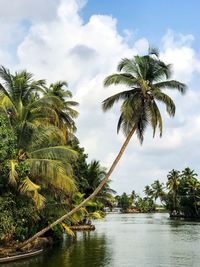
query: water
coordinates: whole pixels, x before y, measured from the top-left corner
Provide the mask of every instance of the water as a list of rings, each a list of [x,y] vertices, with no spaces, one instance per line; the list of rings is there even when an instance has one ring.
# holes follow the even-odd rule
[[[5,264],[0,265],[4,267],[64,267],[139,267],[186,267],[200,267],[200,222],[175,221],[168,219],[168,214],[110,214],[102,221],[95,222],[96,227],[96,231],[87,233],[78,233],[76,241],[71,241],[67,238],[60,247],[58,246],[41,255],[34,258],[13,263]]]

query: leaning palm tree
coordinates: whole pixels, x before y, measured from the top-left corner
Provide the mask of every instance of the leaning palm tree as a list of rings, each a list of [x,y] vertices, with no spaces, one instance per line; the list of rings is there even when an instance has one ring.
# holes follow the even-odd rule
[[[154,49],[150,49],[148,54],[143,56],[136,56],[132,59],[128,59],[126,58],[122,59],[118,66],[119,73],[109,76],[105,79],[104,84],[106,87],[112,85],[122,85],[125,87],[123,91],[110,97],[103,101],[103,110],[106,111],[112,108],[114,104],[121,100],[122,100],[121,109],[121,114],[118,123],[117,129],[118,131],[122,129],[126,137],[125,141],[118,154],[104,178],[90,196],[68,213],[63,216],[47,227],[43,229],[25,242],[20,246],[23,246],[37,238],[56,225],[60,223],[78,210],[88,202],[91,199],[96,196],[110,177],[117,164],[122,156],[134,133],[136,132],[139,139],[142,143],[144,135],[144,131],[149,123],[153,129],[153,137],[158,125],[160,132],[160,137],[162,134],[162,118],[158,107],[157,102],[162,103],[166,106],[167,113],[171,116],[175,116],[175,105],[173,101],[164,91],[164,89],[170,89],[177,90],[183,94],[186,89],[186,85],[175,80],[170,80],[171,72],[171,65],[167,65],[159,59],[159,53]]]
[[[9,171],[8,180],[9,184],[18,188],[20,192],[25,193],[31,196],[35,202],[37,207],[41,207],[44,202],[44,197],[38,194],[42,184],[50,185],[56,188],[62,189],[66,192],[73,192],[76,187],[72,175],[70,160],[76,157],[76,153],[69,147],[65,146],[66,139],[62,131],[57,126],[58,116],[55,110],[57,106],[62,107],[63,103],[58,97],[49,95],[39,97],[45,84],[44,80],[35,81],[30,73],[25,71],[17,72],[14,75],[8,70],[1,66],[0,71],[0,77],[3,81],[0,85],[0,106],[1,112],[7,120],[7,125],[12,131],[16,137],[16,153],[14,158],[7,160],[6,165]],[[29,175],[19,178],[18,167],[24,161],[29,169]]]

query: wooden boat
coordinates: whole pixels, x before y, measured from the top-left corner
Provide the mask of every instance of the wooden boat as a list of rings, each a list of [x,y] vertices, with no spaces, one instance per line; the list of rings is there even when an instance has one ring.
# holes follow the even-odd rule
[[[24,253],[22,253],[15,255],[10,255],[5,257],[1,257],[0,259],[0,263],[2,263],[14,261],[23,259],[39,255],[40,254],[43,252],[43,249],[39,249],[41,250],[32,251]]]

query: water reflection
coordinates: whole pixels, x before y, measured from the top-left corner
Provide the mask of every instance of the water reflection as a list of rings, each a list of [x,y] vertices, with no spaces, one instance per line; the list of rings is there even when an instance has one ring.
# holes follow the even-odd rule
[[[101,234],[99,235],[96,233],[86,232],[84,233],[78,233],[77,238],[77,240],[72,241],[66,240],[66,241],[62,248],[62,259],[58,262],[57,263],[58,266],[64,265],[65,266],[71,267],[78,266],[82,267],[97,266],[101,267],[108,266],[111,258],[111,253],[109,249],[107,248],[109,247],[107,243],[108,241],[105,234]],[[57,252],[58,255],[54,255],[54,258],[57,259],[59,254],[60,254],[60,250],[58,247]]]
[[[168,267],[174,267],[185,266],[196,267],[200,266],[200,223],[196,222],[189,222],[173,220],[169,219],[167,214],[133,214],[121,215],[116,214],[107,216],[105,220],[96,223],[97,230],[94,232],[77,233],[77,240],[66,239],[61,246],[57,247],[38,257],[2,266],[11,267],[53,267],[57,266],[76,267],[159,267],[163,266]]]

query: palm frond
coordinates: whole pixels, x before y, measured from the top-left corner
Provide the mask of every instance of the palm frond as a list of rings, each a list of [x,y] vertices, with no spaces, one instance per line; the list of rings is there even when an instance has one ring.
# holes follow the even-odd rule
[[[15,114],[17,114],[17,111],[15,106],[11,100],[9,96],[8,98],[8,96],[1,93],[0,94],[0,107],[4,109],[7,113],[14,111]]]
[[[149,122],[149,120],[147,112],[146,113],[144,108],[141,112],[136,125],[137,125],[136,131],[137,135],[138,138],[141,144],[143,143],[144,137],[144,133]]]
[[[67,146],[53,146],[55,147],[50,147],[44,148],[30,152],[30,154],[31,158],[44,159],[52,159],[61,160],[65,161],[74,160],[77,158],[78,154],[76,151],[71,148]]]
[[[7,91],[0,82],[0,93],[7,96],[8,98],[9,96],[9,95]]]
[[[130,95],[134,96],[136,93],[137,95],[137,93],[136,89],[130,89],[132,90],[123,91],[112,96],[104,100],[102,104],[103,111],[106,111],[112,108],[115,103],[121,100],[126,100]]]
[[[9,70],[2,66],[0,68],[0,78],[2,78],[2,79],[6,85],[6,87],[7,85],[9,90],[11,85],[12,86],[13,81],[13,77],[10,72]]]
[[[135,74],[133,75],[137,74],[135,75],[139,76],[141,75],[138,75],[138,69],[137,65],[135,61],[135,56],[134,59],[123,58],[120,62],[117,67],[117,70],[121,72],[122,71],[127,72],[125,73]]]
[[[109,76],[105,78],[104,82],[104,86],[107,87],[111,85],[116,85],[121,84],[127,86],[133,86],[137,83],[137,79],[132,75],[128,73],[122,73],[118,74],[114,74]]]
[[[16,169],[16,168],[18,165],[17,161],[15,160],[9,160],[8,162],[7,160],[7,165],[9,170],[9,174],[8,179],[9,184],[14,185],[16,185],[18,181],[18,173]]]
[[[155,101],[153,102],[153,106],[155,113],[155,114],[157,121],[160,133],[160,137],[162,137],[163,129],[162,117],[158,107]],[[154,134],[153,136],[155,136],[155,131]]]
[[[37,209],[42,209],[45,205],[46,200],[44,196],[38,193],[37,189],[36,191],[34,191],[32,198],[34,202]]]
[[[174,103],[172,99],[166,94],[162,92],[158,91],[153,93],[155,94],[154,95],[155,99],[165,104],[166,106],[166,110],[170,116],[174,116],[175,114],[175,112],[176,108]]]
[[[33,151],[38,149],[39,147],[40,149],[49,145],[50,144],[55,143],[66,144],[66,135],[63,130],[53,125],[46,125],[41,121],[39,124],[35,123],[27,123],[27,128],[28,128],[32,129],[32,133],[30,137],[29,131],[25,132],[24,133],[25,136],[27,134],[27,138],[29,138],[29,142],[27,147],[27,151]],[[25,140],[26,138],[26,137],[24,138]]]
[[[64,165],[61,161],[49,159],[36,159],[32,158],[27,160],[27,163],[29,163],[31,176],[35,178],[38,182],[42,178],[41,183],[43,180],[45,184],[50,184],[56,188],[63,190],[65,192],[75,192],[76,188],[76,185],[74,180],[72,176],[72,169],[70,165],[66,163]]]
[[[32,181],[28,178],[30,177],[25,177],[21,183],[20,188],[20,190],[22,193],[33,192],[40,189],[40,186],[36,184]]]
[[[181,83],[175,80],[168,80],[170,81],[165,81],[159,82],[154,84],[153,86],[160,89],[176,89],[183,94],[186,92],[187,86],[183,83]]]

